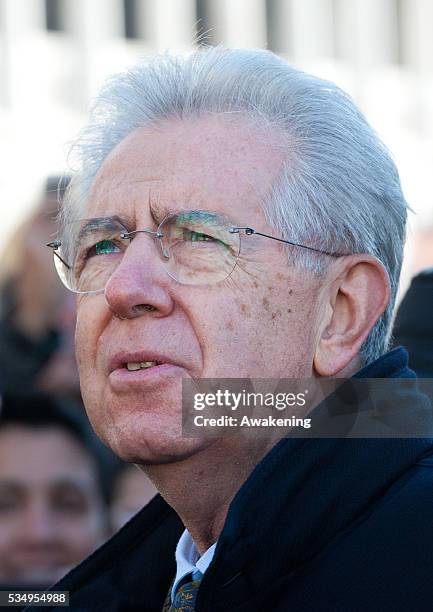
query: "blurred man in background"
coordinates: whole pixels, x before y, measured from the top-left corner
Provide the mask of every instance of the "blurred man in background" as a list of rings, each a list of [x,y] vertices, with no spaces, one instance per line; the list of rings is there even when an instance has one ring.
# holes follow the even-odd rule
[[[57,402],[47,394],[13,395],[7,393],[2,399],[0,418],[0,585],[35,587],[45,587],[53,583],[96,548],[108,535],[106,516],[97,461],[82,425],[61,408]]]

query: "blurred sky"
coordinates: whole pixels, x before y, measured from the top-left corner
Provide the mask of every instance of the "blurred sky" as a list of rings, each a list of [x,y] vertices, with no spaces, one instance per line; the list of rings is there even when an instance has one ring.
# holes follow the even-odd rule
[[[335,81],[352,95],[394,155],[401,174],[405,194],[413,210],[404,276],[406,280],[420,266],[433,264],[433,201],[430,183],[433,167],[433,0],[0,0],[0,197],[2,217],[0,235],[3,241],[31,206],[46,174],[68,171],[67,154],[69,144],[85,121],[89,102],[107,76],[135,62],[139,57],[152,52],[170,50],[189,53],[198,35],[205,33],[207,42],[239,47],[267,47],[279,53],[292,63],[315,74]]]

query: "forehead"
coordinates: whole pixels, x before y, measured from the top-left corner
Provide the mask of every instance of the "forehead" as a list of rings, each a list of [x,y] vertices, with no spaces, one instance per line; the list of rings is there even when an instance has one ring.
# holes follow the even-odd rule
[[[95,475],[95,471],[91,457],[86,452],[71,435],[59,428],[34,429],[11,424],[0,429],[0,480],[8,480],[35,485],[44,484],[67,478],[84,484],[92,481]]]
[[[166,120],[150,127],[136,129],[113,150],[100,169],[94,182],[85,216],[98,216],[127,212],[132,215],[142,215],[149,202],[160,202],[161,206],[189,208],[236,213],[240,217],[259,213],[261,198],[266,195],[284,160],[284,145],[282,137],[273,130],[266,130],[238,118],[218,115],[184,120]]]

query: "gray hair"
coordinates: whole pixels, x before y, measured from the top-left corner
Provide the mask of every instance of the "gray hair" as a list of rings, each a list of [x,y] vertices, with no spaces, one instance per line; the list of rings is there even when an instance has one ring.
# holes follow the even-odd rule
[[[367,253],[379,258],[390,277],[391,299],[387,308],[371,331],[362,348],[361,355],[366,364],[387,350],[402,260],[408,206],[403,196],[397,169],[388,151],[349,96],[335,85],[294,68],[271,52],[260,50],[230,50],[216,47],[198,51],[187,57],[153,56],[126,72],[113,77],[107,82],[94,104],[90,123],[72,149],[78,156],[79,166],[67,194],[62,215],[63,222],[82,216],[89,192],[97,172],[112,149],[136,128],[168,118],[196,117],[211,113],[239,113],[254,118],[263,126],[280,128],[288,137],[287,161],[263,204],[268,222],[278,235],[292,241],[312,245],[322,250],[345,253]],[[328,257],[300,248],[288,248],[289,259],[294,264],[320,275],[325,268]]]

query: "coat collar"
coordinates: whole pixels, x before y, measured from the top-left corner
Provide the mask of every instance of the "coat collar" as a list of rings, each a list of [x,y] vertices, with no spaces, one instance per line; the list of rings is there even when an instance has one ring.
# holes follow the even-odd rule
[[[328,544],[339,533],[359,518],[387,487],[424,454],[431,452],[433,443],[431,439],[400,438],[396,439],[333,438],[319,439],[284,438],[274,447],[256,468],[238,492],[232,503],[211,564],[203,579],[198,603],[215,591],[215,584],[229,593],[232,589],[238,597],[265,588],[266,584],[299,568]],[[402,349],[396,349],[357,373],[357,378],[410,378],[409,388],[405,382],[405,407],[408,412],[421,404],[426,408],[431,408],[427,398],[417,393],[416,379],[407,366],[407,353]]]

